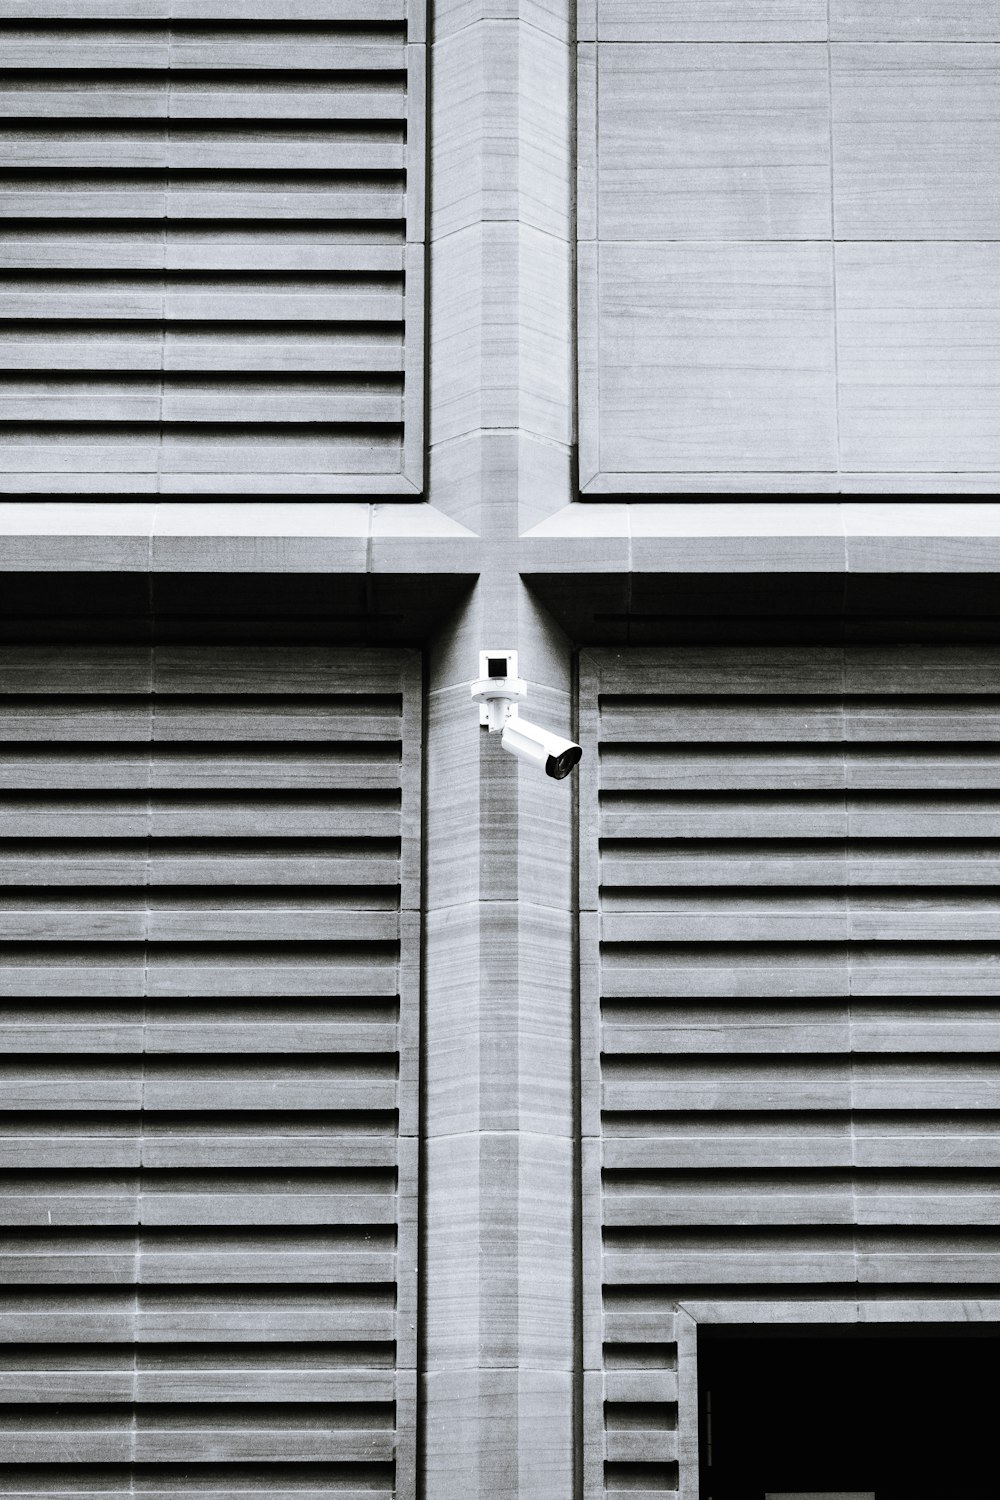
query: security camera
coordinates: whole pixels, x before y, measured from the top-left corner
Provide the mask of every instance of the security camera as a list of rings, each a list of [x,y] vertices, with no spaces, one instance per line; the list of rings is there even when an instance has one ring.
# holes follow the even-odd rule
[[[480,705],[480,725],[491,733],[500,733],[503,749],[542,769],[553,779],[564,779],[581,759],[581,747],[519,717],[517,704],[527,693],[527,683],[518,676],[517,652],[506,648],[480,652],[479,676],[470,686],[472,699]]]
[[[502,731],[501,742],[503,749],[532,764],[541,767],[550,778],[563,779],[569,774],[582,757],[582,747],[523,719],[515,712],[510,715]]]

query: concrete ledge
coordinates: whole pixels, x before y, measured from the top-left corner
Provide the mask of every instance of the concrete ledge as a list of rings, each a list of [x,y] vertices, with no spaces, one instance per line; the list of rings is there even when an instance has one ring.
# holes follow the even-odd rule
[[[720,574],[985,574],[1000,571],[1000,501],[939,502],[638,503],[574,502],[539,522],[519,538],[517,566],[521,574],[639,575]],[[0,502],[0,573],[31,572],[410,574],[476,574],[480,569],[480,540],[470,529],[430,505],[383,502],[115,502]]]
[[[1000,501],[972,502],[943,500],[890,502],[672,503],[575,502],[523,533],[519,543],[522,572],[731,573],[982,573],[1000,569]]]
[[[339,574],[425,570],[431,573],[470,573],[478,570],[478,541],[468,529],[429,505],[385,502],[281,503],[252,500],[202,503],[159,502],[0,502],[0,572],[35,571],[322,573]]]

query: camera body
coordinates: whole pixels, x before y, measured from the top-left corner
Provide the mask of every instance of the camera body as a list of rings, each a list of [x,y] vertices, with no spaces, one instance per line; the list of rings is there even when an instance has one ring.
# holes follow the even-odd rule
[[[568,775],[582,757],[582,747],[520,717],[517,704],[527,696],[527,684],[518,674],[518,659],[516,650],[501,648],[480,652],[479,675],[470,686],[471,697],[480,707],[480,724],[491,733],[500,733],[502,748],[528,763],[543,769],[550,778],[560,780]]]
[[[561,780],[569,774],[582,757],[582,748],[573,742],[564,739],[528,721],[521,719],[517,713],[512,713],[502,731],[501,742],[503,748],[523,760],[544,770],[546,775],[553,779]]]

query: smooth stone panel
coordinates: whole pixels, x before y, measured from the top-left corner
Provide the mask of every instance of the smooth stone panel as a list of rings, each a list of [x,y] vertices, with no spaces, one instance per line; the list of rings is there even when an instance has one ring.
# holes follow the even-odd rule
[[[571,1453],[574,1440],[574,1397],[572,1373],[556,1369],[484,1370],[473,1368],[429,1372],[422,1377],[426,1416],[424,1435],[424,1469],[433,1476],[435,1500],[498,1500],[516,1496],[528,1500],[570,1500],[575,1492]]]
[[[1000,244],[939,243],[838,244],[837,248],[838,319],[841,455],[844,469],[969,471],[998,469],[1000,458]]]
[[[603,471],[807,471],[836,469],[832,254],[829,245],[735,243],[726,245],[602,245],[600,253],[600,464]]]
[[[828,34],[827,0],[597,0],[598,39],[605,40],[650,41],[750,41],[825,40]]]
[[[604,239],[753,238],[770,239],[823,239],[831,234],[829,89],[827,47],[820,45],[646,45],[600,47],[598,64],[599,234]]]
[[[440,362],[432,437],[435,445],[484,429],[516,429],[568,444],[570,366],[566,347],[570,316],[571,287],[568,251],[562,241],[522,223],[481,223],[445,237],[436,247],[437,271],[450,292],[441,299],[434,330],[432,356]]]
[[[872,45],[841,44],[832,48],[835,233],[838,239],[987,239],[1000,237],[1000,198],[996,165],[1000,156],[1000,48],[988,45]]]
[[[911,41],[1000,41],[1000,9],[994,0],[831,0],[830,9],[831,36],[834,40]]]
[[[562,41],[529,25],[495,19],[473,25],[435,44],[432,65],[435,127],[432,131],[432,240],[482,221],[519,221],[561,238],[569,225],[569,49]]]

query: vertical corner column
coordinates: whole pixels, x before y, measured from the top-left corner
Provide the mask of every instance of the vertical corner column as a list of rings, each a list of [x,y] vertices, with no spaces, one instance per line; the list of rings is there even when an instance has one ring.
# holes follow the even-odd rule
[[[524,671],[531,673],[526,713],[557,732],[572,733],[571,657],[567,641],[557,642],[522,591],[513,628],[483,610],[489,592],[482,586],[432,659],[427,728],[423,1223],[423,1463],[426,1500],[571,1499],[576,1490],[578,1375],[575,873],[575,777],[556,782],[502,750],[498,737],[480,729],[468,685],[479,645],[518,643]]]
[[[434,505],[494,544],[494,564],[502,564],[498,548],[569,502],[574,488],[575,387],[573,130],[575,53],[568,0],[501,0],[441,0],[435,9],[431,42],[429,244],[429,495]]]
[[[517,537],[543,517],[570,502],[573,482],[573,226],[571,190],[572,52],[569,7],[545,8],[531,0],[441,0],[435,12],[431,57],[429,500],[481,537],[482,570],[476,590],[430,653],[427,706],[423,1227],[422,1458],[425,1500],[571,1500],[578,1487],[575,859],[575,777],[559,783],[516,761],[480,725],[468,688],[483,648],[517,648],[529,691],[525,716],[570,735],[574,710],[572,645],[533,600],[517,573]]]

